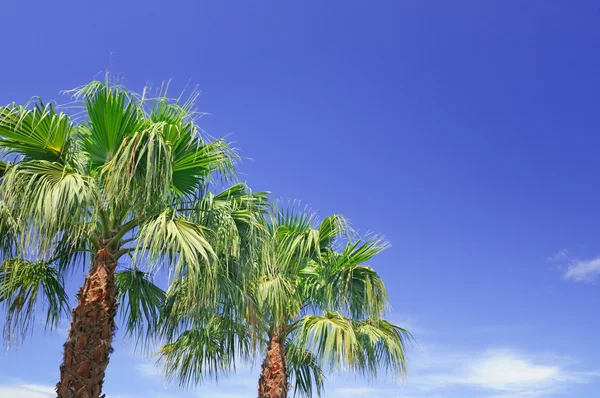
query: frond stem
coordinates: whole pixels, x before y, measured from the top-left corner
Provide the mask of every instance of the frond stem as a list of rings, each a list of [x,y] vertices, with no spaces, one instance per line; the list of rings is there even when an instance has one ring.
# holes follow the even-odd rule
[[[102,222],[101,222],[103,234],[103,238],[107,239],[111,237],[110,222],[107,213],[105,212],[103,208],[100,208],[99,214]]]
[[[97,236],[93,233],[91,233],[89,237],[90,240],[96,250],[100,250],[102,247],[99,237]]]
[[[112,246],[116,245],[126,233],[130,231],[134,228],[139,224],[141,220],[136,217],[121,226],[119,232],[116,233],[108,243]]]

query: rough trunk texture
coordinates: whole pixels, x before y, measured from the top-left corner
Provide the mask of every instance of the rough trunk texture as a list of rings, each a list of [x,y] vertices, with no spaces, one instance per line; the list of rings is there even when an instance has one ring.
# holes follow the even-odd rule
[[[111,343],[115,327],[114,319],[117,306],[117,298],[114,280],[115,269],[117,265],[113,255],[109,249],[102,249],[97,252],[93,265],[77,295],[78,303],[72,312],[72,320],[67,341],[64,345],[64,355],[63,362],[60,368],[60,380],[56,387],[58,398],[96,398],[105,397],[102,393],[102,386],[112,347]]]
[[[261,376],[259,380],[258,393],[258,398],[287,398],[288,394],[287,371],[284,344],[279,337],[279,333],[270,333],[269,343],[267,349],[267,354],[262,366]]]

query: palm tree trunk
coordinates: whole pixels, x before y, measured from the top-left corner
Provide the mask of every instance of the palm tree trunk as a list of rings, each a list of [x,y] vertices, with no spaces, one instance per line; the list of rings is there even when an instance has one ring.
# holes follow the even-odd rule
[[[267,349],[267,354],[262,366],[261,376],[259,380],[258,393],[258,398],[287,398],[288,393],[287,372],[284,343],[280,340],[279,333],[273,331],[269,333],[269,343]]]
[[[60,380],[56,388],[59,398],[102,398],[102,386],[112,347],[111,343],[115,327],[114,319],[117,306],[117,299],[114,276],[117,263],[113,254],[107,247],[97,251],[93,265],[77,295],[78,303],[72,312],[72,320],[67,341],[64,345],[64,353],[63,362],[60,368]]]

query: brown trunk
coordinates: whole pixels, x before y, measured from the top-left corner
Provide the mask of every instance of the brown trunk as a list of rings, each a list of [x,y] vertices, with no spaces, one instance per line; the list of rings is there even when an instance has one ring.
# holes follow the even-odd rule
[[[111,344],[115,326],[114,321],[117,305],[117,299],[114,278],[115,269],[117,264],[111,251],[105,248],[98,251],[94,262],[90,271],[86,277],[83,287],[79,290],[77,307],[72,310],[72,320],[67,341],[64,346],[64,355],[63,362],[60,368],[60,380],[56,387],[58,398],[102,398],[102,385],[112,349]]]
[[[258,398],[287,398],[288,392],[287,371],[284,344],[281,340],[278,333],[271,332],[269,342],[267,349],[267,354],[262,366],[261,376],[259,380],[258,393]]]

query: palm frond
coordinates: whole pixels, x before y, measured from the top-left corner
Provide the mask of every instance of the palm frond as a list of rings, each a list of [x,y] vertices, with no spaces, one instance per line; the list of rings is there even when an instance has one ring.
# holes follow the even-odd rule
[[[134,266],[143,264],[152,271],[165,264],[175,279],[187,277],[199,283],[210,283],[215,278],[216,254],[206,237],[203,225],[186,220],[184,216],[173,210],[169,209],[142,224],[137,234],[137,242],[133,258]]]
[[[357,240],[348,242],[344,249],[339,255],[339,259],[340,263],[344,264],[357,265],[362,264],[372,259],[376,255],[387,249],[390,245],[385,239],[375,236],[375,237],[359,239]]]
[[[294,285],[282,274],[274,273],[276,274],[265,275],[259,280],[256,289],[256,294],[259,305],[260,311],[264,314],[269,317],[269,323],[278,326],[285,324],[296,314],[300,311],[301,303]]]
[[[18,223],[12,214],[11,210],[3,200],[0,200],[0,235],[2,238],[0,241],[0,259],[10,258],[15,255],[17,247],[18,229]]]
[[[133,207],[139,212],[148,212],[165,205],[169,198],[169,188],[171,187],[173,171],[172,154],[172,149],[162,133],[163,126],[158,124],[152,124],[141,130],[134,132],[129,136],[125,137],[111,159],[105,163],[101,170],[104,190],[104,197],[110,202],[119,203],[123,202]]]
[[[295,333],[298,345],[304,347],[312,352],[316,355],[332,369],[338,369],[342,368],[346,365],[355,366],[357,345],[358,341],[351,321],[338,313],[332,312],[325,312],[322,316],[314,315],[307,315],[298,321]]]
[[[188,210],[190,220],[207,228],[209,241],[221,261],[225,263],[239,258],[242,254],[251,261],[256,254],[256,250],[261,248],[258,241],[265,232],[261,220],[268,203],[267,193],[252,193],[244,183],[238,183],[215,195],[208,192]]]
[[[30,161],[20,163],[11,167],[4,176],[0,190],[3,198],[4,204],[14,219],[19,221],[18,225],[21,238],[20,247],[24,250],[28,250],[32,247],[37,247],[42,254],[49,251],[57,238],[76,239],[87,232],[83,227],[90,219],[89,211],[95,203],[95,181],[88,176],[80,174],[71,167],[56,162],[38,161]]]
[[[235,162],[239,159],[239,155],[229,145],[226,141],[221,139],[211,142],[203,142],[195,138],[182,140],[187,136],[183,135],[177,141],[173,142],[174,149],[174,153],[172,182],[174,190],[184,196],[192,196],[201,184],[208,182],[211,175],[219,175],[226,180],[233,180],[235,177]],[[190,123],[181,130],[186,133],[194,127]]]
[[[165,122],[172,125],[175,125],[194,121],[201,114],[194,109],[196,101],[200,94],[198,88],[194,88],[185,101],[181,100],[183,93],[177,98],[168,98],[169,84],[171,82],[167,82],[162,85],[159,95],[155,97],[146,98],[142,99],[145,104],[150,104],[150,110],[147,116],[154,122]]]
[[[27,160],[42,160],[52,162],[65,160],[65,155],[69,148],[70,139],[74,131],[73,124],[67,115],[63,113],[56,113],[52,104],[44,104],[38,100],[32,101],[33,106],[30,110],[27,106],[18,106],[14,104],[9,106],[0,107],[0,146],[21,155]]]
[[[110,85],[95,81],[75,91],[76,97],[82,98],[86,106],[88,120],[86,124],[79,127],[82,143],[82,149],[89,156],[92,169],[96,169],[112,160],[121,146],[125,138],[134,134],[140,130],[145,123],[138,104],[132,93],[117,85]]]
[[[345,369],[357,372],[368,378],[375,378],[381,369],[394,377],[404,377],[407,369],[406,351],[408,344],[413,341],[412,335],[406,330],[385,320],[372,318],[361,321],[354,321],[338,313],[328,312],[322,316],[308,315],[296,323],[290,331],[290,337],[298,346],[308,350],[318,357],[320,363],[326,364],[331,370]]]
[[[290,380],[290,384],[294,385],[294,396],[299,396],[309,398],[315,396],[321,396],[323,391],[325,377],[320,365],[318,358],[311,352],[302,347],[298,346],[293,340],[288,339],[285,345],[286,361]]]
[[[119,298],[121,315],[125,321],[125,329],[128,336],[136,336],[137,342],[147,343],[156,333],[156,326],[165,297],[165,292],[153,283],[149,278],[148,274],[135,269],[129,269],[115,273],[115,281],[117,292]]]
[[[4,329],[4,337],[8,342],[23,339],[28,331],[35,316],[36,305],[41,304],[46,307],[46,328],[53,328],[57,326],[61,316],[68,313],[68,307],[69,301],[64,289],[64,282],[57,269],[41,261],[32,262],[19,258],[14,258],[5,261],[0,267],[0,302],[5,306],[6,318]]]
[[[207,320],[203,327],[184,331],[174,342],[161,346],[158,352],[159,361],[164,367],[166,378],[172,380],[177,380],[181,386],[195,385],[203,381],[206,377],[217,378],[221,374],[227,374],[235,369],[235,360],[238,355],[245,357],[250,351],[249,334],[247,326],[218,315],[214,315]]]
[[[378,238],[349,242],[340,254],[329,250],[324,260],[330,264],[326,269],[331,274],[326,277],[328,289],[327,293],[330,305],[347,314],[351,314],[354,319],[360,319],[373,316],[380,317],[388,305],[386,289],[382,280],[376,271],[362,263],[371,259],[386,248],[389,244]]]
[[[376,377],[380,369],[382,369],[393,377],[405,377],[407,369],[407,362],[406,353],[408,344],[414,341],[413,337],[407,330],[400,327],[385,320],[379,319],[366,319],[368,320],[357,322],[353,322],[353,324],[359,347],[356,351],[355,369],[367,377]]]
[[[342,215],[338,214],[334,214],[323,219],[318,228],[320,249],[323,251],[330,247],[334,244],[335,240],[345,235],[348,236],[352,232],[347,219]]]

